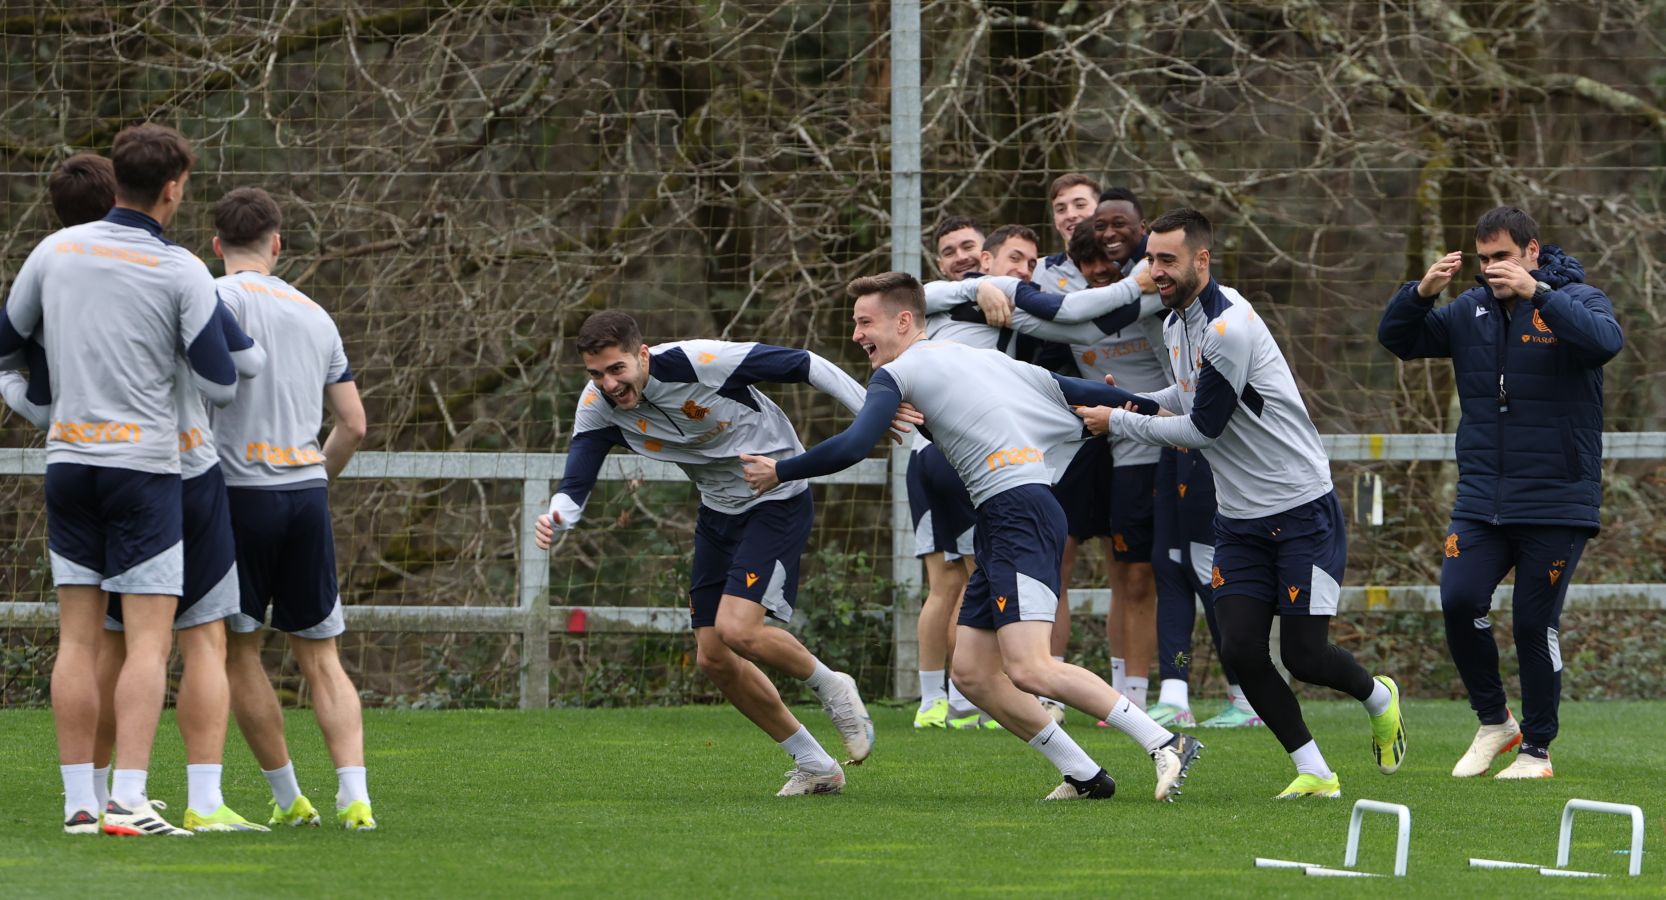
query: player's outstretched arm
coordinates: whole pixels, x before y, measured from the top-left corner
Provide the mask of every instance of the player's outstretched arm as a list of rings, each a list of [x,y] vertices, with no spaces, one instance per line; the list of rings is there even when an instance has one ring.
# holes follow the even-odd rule
[[[854,414],[864,407],[865,395],[863,386],[837,366],[817,354],[806,350],[759,343],[737,343],[718,341],[688,341],[678,348],[659,354],[654,375],[662,381],[698,382],[714,389],[723,390],[760,383],[791,384],[806,383],[837,400]],[[920,418],[905,411],[893,424],[893,440],[902,441],[901,434],[910,431],[909,423],[919,424]]]
[[[550,503],[548,512],[536,520],[535,533],[539,549],[549,549],[557,533],[566,531],[577,525],[607,455],[615,446],[628,448],[628,444],[618,427],[609,423],[601,413],[597,412],[596,387],[586,387],[575,418],[575,433],[567,452],[563,476]]]
[[[885,434],[902,404],[901,391],[890,374],[881,368],[874,375],[867,388],[866,400],[853,422],[843,431],[799,455],[778,461],[764,456],[742,455],[745,478],[757,493],[763,493],[786,481],[800,480],[841,471],[857,464]]]
[[[1238,327],[1218,331],[1209,328],[1201,347],[1203,362],[1197,376],[1197,386],[1190,414],[1171,416],[1144,415],[1121,409],[1111,411],[1110,431],[1117,436],[1126,436],[1140,443],[1196,449],[1209,447],[1223,434],[1247,385],[1253,359],[1255,337],[1250,328]],[[1158,401],[1143,397],[1155,407]]]
[[[1041,319],[1065,324],[1090,322],[1112,314],[1127,317],[1127,321],[1107,331],[1114,332],[1137,320],[1141,312],[1138,308],[1130,310],[1130,306],[1138,307],[1140,299],[1148,294],[1155,298],[1155,284],[1142,261],[1130,275],[1108,286],[1074,291],[1067,294],[1049,293],[1028,282],[1019,284],[1011,295],[1018,308]]]
[[[348,380],[326,385],[323,404],[333,417],[333,426],[323,445],[327,479],[334,480],[344,470],[367,434],[367,417],[355,382]]]
[[[1106,383],[1050,373],[1059,385],[1068,403],[1073,406],[1093,406],[1124,407],[1130,404],[1142,415],[1152,416],[1158,414],[1159,406],[1155,400]]]

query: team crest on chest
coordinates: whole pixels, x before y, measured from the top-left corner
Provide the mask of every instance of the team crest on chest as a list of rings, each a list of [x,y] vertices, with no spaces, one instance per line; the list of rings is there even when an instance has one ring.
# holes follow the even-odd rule
[[[696,421],[702,420],[709,414],[710,410],[708,407],[701,406],[691,399],[686,401],[681,408],[681,412],[691,420]]]

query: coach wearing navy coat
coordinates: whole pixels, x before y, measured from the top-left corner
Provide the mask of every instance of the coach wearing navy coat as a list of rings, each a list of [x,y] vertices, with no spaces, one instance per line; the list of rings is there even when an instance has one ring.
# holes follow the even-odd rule
[[[1434,264],[1420,281],[1404,284],[1390,301],[1379,326],[1379,342],[1401,359],[1451,358],[1462,411],[1456,435],[1459,478],[1451,525],[1444,543],[1441,594],[1448,645],[1481,724],[1472,746],[1452,770],[1455,777],[1483,776],[1497,756],[1519,747],[1515,760],[1497,778],[1551,778],[1549,745],[1557,735],[1562,664],[1557,632],[1564,599],[1585,543],[1598,529],[1601,494],[1602,366],[1622,349],[1624,338],[1607,295],[1586,283],[1582,265],[1553,245],[1540,245],[1536,222],[1519,208],[1503,207],[1486,212],[1476,226],[1476,243],[1483,274],[1452,303],[1436,309],[1435,302],[1462,266],[1462,252],[1452,252]],[[1493,591],[1512,568],[1516,573],[1512,607],[1522,689],[1522,719],[1518,726],[1507,705],[1488,614]]]

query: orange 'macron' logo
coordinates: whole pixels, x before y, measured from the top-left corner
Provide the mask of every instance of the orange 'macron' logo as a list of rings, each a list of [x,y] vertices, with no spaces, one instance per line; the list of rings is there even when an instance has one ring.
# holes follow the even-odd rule
[[[746,586],[749,588],[755,585],[759,578],[757,574],[749,571],[745,576]]]
[[[1297,602],[1301,589],[1297,586],[1288,586],[1287,591],[1290,601],[1293,603]]]
[[[1044,455],[1042,451],[1034,447],[1014,447],[995,451],[986,457],[986,464],[989,469],[993,470],[1009,466],[1043,462]]]
[[[1005,605],[1006,607],[1008,601],[1005,596],[998,596],[996,599],[996,603],[998,610],[1004,613]]]

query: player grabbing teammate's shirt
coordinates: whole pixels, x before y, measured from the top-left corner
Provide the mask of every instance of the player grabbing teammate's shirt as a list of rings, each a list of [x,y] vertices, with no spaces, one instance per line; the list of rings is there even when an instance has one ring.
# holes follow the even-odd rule
[[[250,335],[267,348],[271,362],[268,373],[248,386],[235,403],[215,413],[213,422],[226,479],[239,582],[240,612],[230,620],[227,660],[236,719],[272,789],[274,806],[268,824],[317,825],[321,816],[299,789],[284,736],[283,714],[261,662],[262,628],[270,608],[272,627],[289,635],[289,645],[313,693],[315,712],[338,775],[337,825],[358,832],[377,828],[367,787],[361,711],[356,688],[341,665],[336,639],[343,631],[327,485],[347,464],[365,433],[365,416],[337,328],[326,311],[302,292],[271,274],[281,248],[281,211],[269,195],[256,187],[233,189],[214,206],[215,251],[224,258],[228,274],[217,281],[222,298]],[[321,448],[317,440],[326,406],[337,422]]]
[[[699,665],[737,709],[774,739],[795,761],[779,796],[840,793],[846,780],[842,769],[784,704],[758,663],[800,679],[816,694],[840,734],[852,764],[860,764],[872,752],[873,726],[852,677],[829,669],[787,631],[767,625],[765,618],[789,622],[797,599],[799,564],[813,524],[813,501],[806,485],[796,484],[756,497],[741,475],[741,454],[792,455],[803,448],[786,413],[754,386],[759,383],[808,383],[854,410],[860,407],[861,386],[831,363],[807,351],[762,344],[699,340],[645,346],[637,322],[624,312],[608,311],[592,315],[580,328],[576,344],[592,382],[581,391],[563,479],[536,529],[538,547],[548,550],[556,533],[577,525],[607,453],[615,446],[681,467],[700,492],[689,598]]]
[[[1052,658],[1048,641],[1056,609],[1064,516],[1049,487],[1081,443],[1081,426],[1070,411],[1070,403],[1133,402],[1134,395],[1105,385],[1057,376],[994,351],[925,339],[923,287],[905,272],[853,280],[847,290],[855,300],[853,340],[863,347],[875,369],[861,412],[850,428],[806,453],[782,459],[745,455],[747,480],[761,493],[859,463],[905,401],[919,408],[934,439],[965,483],[977,509],[976,548],[979,566],[968,587],[960,616],[954,673],[969,697],[1010,731],[1045,755],[1065,778],[1047,799],[1103,798],[1114,793],[1115,783],[1044,710],[1033,694],[1049,695],[1111,724],[1134,738],[1156,762],[1156,799],[1172,800],[1201,748],[1193,738],[1164,730],[1092,672]]]
[[[116,686],[116,768],[112,793],[104,808],[102,831],[130,835],[191,835],[165,822],[148,801],[146,786],[150,752],[164,699],[173,617],[185,584],[177,412],[174,393],[183,355],[193,385],[214,404],[228,403],[236,391],[236,369],[215,316],[217,304],[212,277],[199,259],[161,236],[179,207],[194,158],[188,141],[175,130],[144,124],[118,133],[112,149],[117,205],[104,219],[60,230],[38,245],[18,273],[0,323],[0,358],[20,354],[36,332],[43,332],[53,419],[48,429],[46,490],[50,557],[60,605],[60,647],[53,675],[68,832],[92,834],[101,830],[92,773],[99,698],[94,672],[107,592],[122,594],[128,652]]]
[[[1202,449],[1215,471],[1219,513],[1212,580],[1223,655],[1241,679],[1248,698],[1294,760],[1299,775],[1279,797],[1340,796],[1340,784],[1305,725],[1297,699],[1271,662],[1268,640],[1274,617],[1281,617],[1282,659],[1294,678],[1339,690],[1361,701],[1370,713],[1376,762],[1384,773],[1396,772],[1405,754],[1397,688],[1391,678],[1373,677],[1346,651],[1328,642],[1329,621],[1336,612],[1346,558],[1345,524],[1329,475],[1328,459],[1283,356],[1267,327],[1242,296],[1209,276],[1210,224],[1200,212],[1184,208],[1166,214],[1151,224],[1146,254],[1164,304],[1172,310],[1164,330],[1178,384],[1152,396],[1160,406],[1178,415],[1152,416],[1121,408],[1081,410],[1092,429],[1156,445]]]

